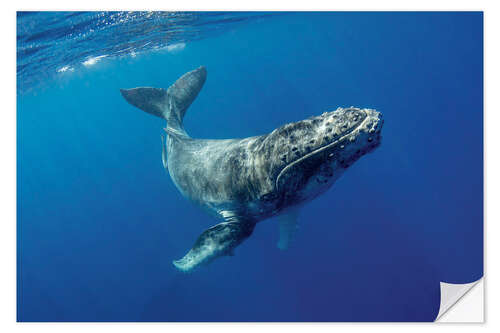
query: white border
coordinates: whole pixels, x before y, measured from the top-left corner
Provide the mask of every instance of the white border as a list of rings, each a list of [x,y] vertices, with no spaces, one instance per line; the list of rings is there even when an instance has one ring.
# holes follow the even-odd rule
[[[482,323],[484,320],[484,279],[479,280],[468,284],[453,284],[441,283],[441,304],[439,313],[435,321],[443,323]],[[443,291],[452,286],[452,290],[448,289],[448,292],[451,292],[448,299],[443,300]]]
[[[493,315],[490,319],[489,314],[498,312],[499,292],[498,283],[486,283],[486,325],[441,324],[342,324],[261,324],[257,323],[241,324],[57,324],[16,324],[16,280],[15,276],[16,258],[15,254],[16,246],[15,240],[16,226],[15,175],[16,171],[15,158],[15,112],[16,108],[15,69],[15,28],[15,10],[145,10],[341,10],[484,10],[485,34],[485,178],[488,182],[485,186],[485,231],[489,235],[485,242],[488,248],[484,258],[489,258],[488,253],[499,253],[499,241],[490,239],[498,236],[500,219],[498,207],[498,173],[500,167],[498,160],[499,129],[498,131],[500,106],[498,100],[499,79],[498,62],[500,58],[498,36],[500,18],[498,14],[498,1],[453,1],[425,0],[406,2],[393,0],[363,1],[324,1],[316,0],[298,1],[290,0],[286,1],[256,0],[237,3],[229,0],[191,1],[174,0],[162,1],[147,1],[115,0],[103,2],[95,0],[82,1],[76,4],[61,0],[46,0],[42,2],[34,0],[5,1],[0,12],[2,28],[0,32],[2,37],[3,50],[0,63],[2,67],[1,91],[2,101],[0,140],[2,159],[0,177],[1,190],[0,211],[2,215],[0,236],[1,258],[4,268],[0,277],[1,298],[0,319],[1,331],[28,330],[36,332],[85,332],[91,329],[95,331],[107,331],[115,329],[125,332],[143,330],[163,332],[167,330],[184,331],[199,329],[205,332],[252,332],[256,329],[277,331],[297,332],[305,329],[329,333],[338,328],[348,331],[366,329],[376,332],[399,331],[421,331],[424,325],[426,330],[453,330],[453,332],[487,327],[498,331],[500,327],[498,316]],[[486,281],[499,281],[498,264],[491,260],[485,266]]]
[[[421,10],[448,11],[452,10],[461,11],[465,10],[472,11],[482,10],[489,5],[489,1],[475,1],[457,0],[453,1],[439,0],[422,0],[411,3],[407,1],[393,1],[383,0],[374,2],[369,0],[333,1],[310,0],[306,1],[288,0],[257,0],[247,1],[213,0],[209,1],[195,0],[188,1],[176,0],[163,1],[155,0],[136,1],[126,0],[115,0],[103,2],[94,0],[84,1],[75,4],[62,0],[50,0],[41,2],[36,0],[22,0],[15,8],[19,10],[198,10],[212,11],[217,10],[260,11],[271,10],[304,11],[348,11],[361,10],[365,11],[402,10]]]

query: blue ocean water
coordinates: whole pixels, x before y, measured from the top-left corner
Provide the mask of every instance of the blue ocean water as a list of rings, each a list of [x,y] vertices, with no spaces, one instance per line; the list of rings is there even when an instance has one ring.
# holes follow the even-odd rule
[[[438,312],[440,299],[439,282],[468,283],[483,276],[483,16],[481,12],[246,13],[18,13],[17,57],[17,181],[18,321],[433,321]],[[195,138],[232,138],[264,134],[285,123],[295,121],[343,106],[373,107],[384,114],[383,145],[354,164],[328,192],[305,207],[301,213],[300,228],[294,247],[286,252],[277,250],[278,227],[274,219],[258,224],[251,238],[238,247],[234,257],[223,257],[189,275],[177,272],[170,262],[183,256],[203,230],[218,222],[182,197],[162,167],[160,136],[164,122],[130,106],[119,94],[119,89],[140,86],[167,87],[181,75],[203,64],[208,69],[207,83],[185,117],[186,130]]]

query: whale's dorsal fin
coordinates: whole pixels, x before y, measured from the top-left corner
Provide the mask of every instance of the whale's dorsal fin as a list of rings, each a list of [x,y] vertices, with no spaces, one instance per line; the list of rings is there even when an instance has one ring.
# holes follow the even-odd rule
[[[277,218],[279,222],[280,233],[280,237],[277,246],[279,249],[284,250],[288,249],[295,239],[296,233],[298,229],[298,224],[297,224],[299,212],[299,208],[293,208],[278,216]]]
[[[168,89],[145,87],[141,87],[129,89],[120,89],[121,94],[129,103],[138,108],[153,115],[166,119],[170,128],[184,131],[182,125],[184,116],[187,109],[195,99],[202,88],[207,76],[206,68],[202,66],[183,75],[173,84]]]
[[[166,147],[166,139],[164,135],[161,135],[162,151],[162,163],[165,170],[168,170],[167,156]]]
[[[176,129],[169,126],[167,126],[167,127],[163,129],[167,134],[175,139],[179,140],[183,138],[188,138],[188,137],[185,132],[181,129]]]

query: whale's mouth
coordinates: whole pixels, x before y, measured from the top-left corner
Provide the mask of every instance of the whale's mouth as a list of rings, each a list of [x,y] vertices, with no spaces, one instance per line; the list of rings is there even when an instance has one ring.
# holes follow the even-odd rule
[[[329,143],[325,143],[319,147],[306,154],[298,159],[294,161],[289,163],[285,168],[298,162],[300,162],[300,160],[309,158],[319,153],[340,142],[350,135],[359,128],[363,126],[363,122],[366,120],[367,116],[365,111],[363,110],[358,110],[364,113],[365,114],[361,116],[362,118],[357,125],[347,129],[347,130],[340,135],[334,138]]]
[[[276,179],[276,188],[279,189],[286,183],[289,174],[293,174],[292,170],[301,165],[307,168],[306,164],[317,165],[322,165],[321,171],[319,177],[322,182],[328,182],[329,178],[333,177],[333,170],[328,166],[336,160],[342,168],[346,168],[360,157],[376,148],[380,143],[381,138],[380,134],[383,123],[380,113],[369,109],[365,109],[349,108],[342,111],[357,111],[355,118],[357,120],[355,125],[348,128],[339,135],[329,142],[307,153],[295,160],[289,163],[281,170]]]

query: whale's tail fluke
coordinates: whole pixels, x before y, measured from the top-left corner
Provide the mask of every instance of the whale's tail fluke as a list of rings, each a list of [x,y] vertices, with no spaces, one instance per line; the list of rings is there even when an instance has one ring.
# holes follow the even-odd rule
[[[207,76],[206,67],[202,66],[183,75],[172,85],[167,90],[160,88],[141,87],[130,89],[120,89],[122,96],[132,105],[144,111],[167,120],[168,126],[176,130],[183,128],[182,123],[186,111],[195,99],[202,88]]]

